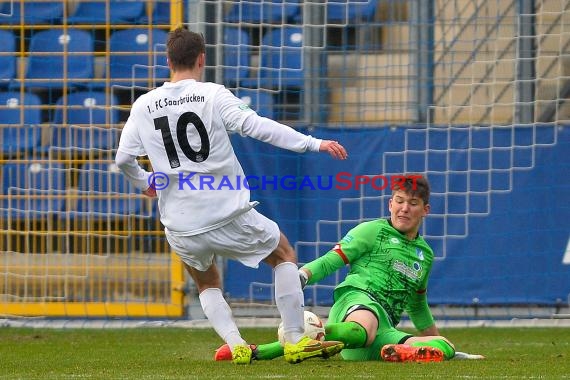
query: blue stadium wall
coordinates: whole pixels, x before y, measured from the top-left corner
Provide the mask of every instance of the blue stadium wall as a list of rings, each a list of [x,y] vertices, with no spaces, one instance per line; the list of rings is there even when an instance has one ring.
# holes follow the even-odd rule
[[[469,216],[467,237],[430,241],[439,259],[435,262],[429,286],[429,301],[433,304],[471,305],[476,297],[481,305],[506,304],[529,304],[552,305],[562,301],[567,303],[570,292],[570,265],[562,262],[570,234],[570,127],[558,128],[555,145],[536,147],[533,169],[512,170],[512,191],[491,194],[489,215],[483,216]],[[404,151],[405,128],[345,130],[318,128],[305,132],[320,138],[340,140],[348,149],[350,157],[345,161],[333,161],[328,155],[312,153],[298,154],[278,149],[252,139],[232,136],[234,147],[246,174],[260,177],[311,176],[311,178],[333,176],[340,172],[359,174],[381,173],[381,157],[384,152]],[[298,241],[317,241],[317,221],[322,220],[339,220],[338,200],[342,198],[356,198],[360,194],[355,190],[315,190],[308,188],[290,190],[267,183],[264,190],[261,182],[257,182],[260,188],[252,191],[252,199],[261,201],[257,209],[277,222],[293,244]],[[227,264],[224,284],[226,294],[233,299],[267,300],[271,298],[271,288],[264,286],[257,288],[249,283],[272,283],[272,270],[263,263],[257,271],[231,261]],[[554,142],[554,128],[536,128],[535,141]],[[339,239],[338,228],[320,228],[320,241],[334,242]],[[513,140],[507,128],[505,133],[494,134],[494,146],[509,146]],[[325,289],[317,292],[316,300],[319,305],[331,304],[331,292]],[[307,252],[301,247],[298,252],[300,262],[309,261],[314,255],[314,249]],[[370,207],[366,212],[366,218],[381,217],[379,207]],[[358,211],[343,210],[343,219],[358,219]],[[342,223],[341,236],[355,225],[351,223]],[[306,292],[307,304],[312,304],[314,292]],[[334,278],[324,279],[323,284],[334,284]],[[320,253],[324,253],[331,247],[324,243]],[[444,258],[441,253],[446,243]],[[441,140],[442,147],[449,142]]]

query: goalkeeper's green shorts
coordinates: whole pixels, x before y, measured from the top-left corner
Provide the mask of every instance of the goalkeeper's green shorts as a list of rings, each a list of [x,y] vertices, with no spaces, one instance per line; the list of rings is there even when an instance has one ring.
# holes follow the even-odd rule
[[[370,310],[375,314],[379,322],[379,325],[376,337],[372,345],[362,348],[348,349],[344,349],[340,354],[344,360],[357,361],[361,361],[380,360],[380,352],[382,347],[387,344],[397,344],[407,337],[411,336],[410,334],[397,330],[391,323],[385,311],[381,305],[370,297],[366,292],[354,288],[344,289],[338,289],[335,293],[336,300],[329,313],[328,319],[327,323],[332,323],[343,322],[347,316],[347,312],[352,308],[358,305]]]

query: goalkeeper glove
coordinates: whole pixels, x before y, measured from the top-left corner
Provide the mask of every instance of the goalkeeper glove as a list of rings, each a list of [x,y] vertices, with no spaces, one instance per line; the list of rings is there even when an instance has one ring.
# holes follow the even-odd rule
[[[299,270],[299,276],[301,284],[301,289],[304,289],[307,283],[309,278],[306,272],[300,269]]]

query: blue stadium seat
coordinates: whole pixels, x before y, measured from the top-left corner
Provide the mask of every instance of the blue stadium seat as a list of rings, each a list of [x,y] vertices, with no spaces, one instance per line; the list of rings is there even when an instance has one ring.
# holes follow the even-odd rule
[[[149,35],[149,30],[145,28],[135,29],[121,30],[115,32],[111,35],[109,44],[110,48],[110,76],[109,81],[110,85],[128,86],[129,87],[136,86],[145,88],[158,86],[169,79],[169,72],[166,60],[166,46],[167,32],[160,29],[153,29]],[[97,82],[93,87],[104,87],[106,82]]]
[[[66,174],[63,164],[43,162],[30,163],[7,163],[2,166],[2,209],[4,216],[16,219],[39,217],[45,218],[46,214],[63,212],[65,205]]]
[[[326,5],[326,19],[328,24],[353,24],[364,21],[370,21],[374,18],[378,4],[378,0],[327,0]]]
[[[95,150],[102,150],[106,151],[115,148],[118,142],[118,129],[103,127],[92,127],[72,125],[51,125],[51,135],[49,145],[45,150],[53,152],[58,151],[63,153],[72,151],[77,152],[83,151],[87,152]]]
[[[226,27],[224,30],[224,43],[223,62],[224,68],[223,72],[224,84],[229,87],[234,87],[239,85],[241,81],[248,78],[251,64],[250,43],[249,34],[243,29],[236,27]]]
[[[0,125],[2,125],[2,155],[9,156],[18,153],[29,152],[40,146],[41,136],[41,130],[38,125],[41,123],[41,102],[38,96],[32,93],[9,92],[0,92]]]
[[[29,56],[24,84],[26,88],[63,88],[65,84],[69,87],[80,86],[86,86],[93,77],[94,70],[93,39],[92,34],[84,30],[68,29],[65,34],[62,30],[52,29],[39,31],[32,35],[29,50]],[[64,78],[68,79],[64,84]]]
[[[256,111],[259,116],[266,117],[271,119],[275,118],[274,108],[274,104],[273,95],[269,92],[256,89],[240,88],[235,91],[235,95],[239,98],[245,103],[250,106],[250,108]]]
[[[82,1],[78,3],[76,8],[72,15],[68,18],[68,23],[102,24],[107,23],[111,24],[134,23],[145,15],[145,0],[133,0],[129,1],[119,0],[111,0],[109,3],[109,19],[107,19],[107,13],[106,2],[96,1]]]
[[[171,0],[153,0],[152,20],[152,24],[157,25],[170,24]],[[182,19],[185,20],[186,16],[188,4],[188,0],[183,0],[182,5]],[[146,13],[145,13],[139,21],[140,24],[149,24],[150,20]]]
[[[241,22],[258,24],[263,23],[277,24],[294,23],[298,18],[301,11],[300,0],[249,0],[245,1],[236,1],[223,21],[237,23]]]
[[[12,80],[16,77],[16,42],[15,35],[11,31],[5,30],[0,30],[0,86],[5,87],[9,85]]]
[[[112,216],[121,216],[138,215],[142,208],[143,201],[141,197],[132,197],[138,192],[128,181],[124,175],[120,172],[114,163],[110,164],[98,163],[88,163],[83,166],[79,175],[78,184],[79,197],[76,210],[70,214],[73,217],[93,217],[106,218]]]
[[[56,103],[56,108],[52,123],[59,124],[66,124],[94,126],[103,126],[111,124],[116,124],[119,120],[119,112],[117,108],[109,108],[119,104],[116,96],[111,94],[107,95],[104,91],[79,91],[59,98]]]
[[[109,150],[114,148],[118,140],[118,129],[114,129],[113,125],[119,122],[119,112],[117,108],[108,108],[107,106],[119,105],[116,96],[112,95],[107,96],[104,92],[90,91],[81,91],[67,95],[67,99],[62,96],[56,103],[57,107],[52,121],[54,125],[50,126],[51,134],[49,145],[44,149],[50,151],[54,149],[63,150]]]
[[[303,48],[303,29],[300,27],[286,26],[268,31],[263,37],[260,47],[260,53],[261,59],[259,73],[259,84],[257,78],[253,78],[243,86],[250,87],[260,87],[278,89],[299,89],[303,87],[304,83]]]
[[[0,13],[7,16],[0,16],[0,24],[9,24],[13,25],[23,23],[24,25],[47,24],[53,24],[60,23],[63,17],[64,10],[63,1],[48,2],[22,1],[24,5],[23,20],[21,20],[22,16],[22,9],[19,1],[8,1],[0,5]]]

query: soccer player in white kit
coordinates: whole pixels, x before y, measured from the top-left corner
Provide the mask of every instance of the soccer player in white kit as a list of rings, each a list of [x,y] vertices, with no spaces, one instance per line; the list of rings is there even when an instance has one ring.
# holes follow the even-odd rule
[[[167,44],[168,65],[171,71],[171,81],[139,97],[134,103],[122,132],[116,158],[117,165],[131,183],[151,197],[158,196],[160,216],[169,245],[181,258],[198,289],[200,302],[206,316],[219,336],[230,346],[234,363],[239,364],[251,363],[252,349],[242,337],[233,319],[232,312],[221,292],[221,279],[214,260],[216,255],[236,260],[249,267],[257,268],[261,260],[274,268],[276,304],[283,322],[286,342],[283,348],[287,362],[296,363],[311,357],[330,357],[344,348],[342,342],[332,341],[319,342],[304,336],[303,297],[296,261],[296,254],[285,235],[281,233],[276,223],[256,211],[247,186],[236,185],[245,175],[231,145],[228,132],[238,133],[296,152],[325,152],[337,159],[347,159],[347,151],[337,141],[321,140],[300,133],[289,127],[258,115],[222,85],[200,81],[205,67],[205,43],[202,35],[181,27],[169,33]],[[154,172],[145,171],[137,162],[137,157],[147,155]],[[201,177],[206,177],[215,189],[202,186]]]

